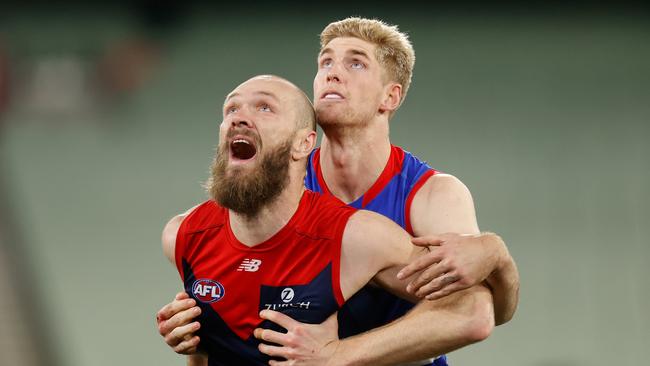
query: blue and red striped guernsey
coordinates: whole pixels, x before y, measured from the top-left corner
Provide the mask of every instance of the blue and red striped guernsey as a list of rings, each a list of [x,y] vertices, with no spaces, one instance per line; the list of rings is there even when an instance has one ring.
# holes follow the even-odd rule
[[[382,214],[398,224],[413,235],[410,218],[410,209],[413,198],[428,178],[438,172],[411,154],[396,146],[391,145],[391,152],[387,163],[383,171],[375,182],[366,193],[353,202],[349,203],[351,207],[373,211]],[[379,288],[371,286],[366,286],[348,300],[339,312],[339,334],[341,338],[352,336],[386,324],[403,315],[412,308],[412,304],[393,295]],[[305,183],[307,189],[332,196],[323,178],[320,163],[320,149],[315,149],[310,156]],[[434,365],[446,365],[445,356],[435,360]]]
[[[196,299],[202,310],[200,317],[201,327],[198,334],[201,338],[201,348],[209,354],[209,366],[224,365],[267,365],[269,358],[258,351],[259,342],[253,335],[253,330],[258,327],[280,330],[278,326],[258,318],[259,310],[268,309],[279,311],[299,321],[313,324],[321,322],[340,308],[344,301],[340,288],[340,259],[342,235],[348,219],[356,210],[329,197],[306,190],[303,195],[298,208],[288,223],[277,233],[265,242],[249,247],[238,241],[230,228],[229,211],[213,201],[207,201],[196,208],[184,219],[177,234],[175,255],[177,268],[183,280],[186,292]]]

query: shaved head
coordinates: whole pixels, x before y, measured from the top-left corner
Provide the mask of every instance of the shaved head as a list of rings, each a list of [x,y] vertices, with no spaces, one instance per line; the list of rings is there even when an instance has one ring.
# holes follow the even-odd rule
[[[316,126],[316,117],[313,105],[310,100],[310,99],[301,89],[291,82],[281,77],[274,75],[259,75],[251,78],[240,85],[240,86],[255,80],[266,80],[284,84],[291,95],[295,106],[294,110],[296,119],[296,125],[297,129],[307,128],[315,132]],[[228,100],[232,93],[225,99]]]

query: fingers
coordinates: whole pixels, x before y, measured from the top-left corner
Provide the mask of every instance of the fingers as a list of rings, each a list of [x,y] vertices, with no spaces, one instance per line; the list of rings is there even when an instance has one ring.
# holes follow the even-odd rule
[[[158,311],[157,315],[157,319],[158,323],[163,321],[168,320],[173,316],[179,312],[190,308],[196,305],[196,301],[188,297],[188,298],[175,299],[170,303],[166,305]],[[176,297],[183,296],[177,293]]]
[[[440,276],[419,288],[415,294],[419,297],[425,297],[431,294],[438,292],[438,296],[440,296],[444,289],[448,286],[455,283],[459,281],[459,277],[451,275],[447,273]]]
[[[193,336],[193,337],[178,344],[177,346],[173,347],[173,349],[176,353],[181,354],[190,355],[188,354],[193,354],[197,352],[197,348],[200,342],[200,338],[197,336]]]
[[[256,328],[254,331],[254,336],[257,338],[266,342],[274,343],[280,345],[287,345],[289,342],[289,337],[287,333],[283,333],[267,329]]]
[[[170,347],[174,348],[183,342],[193,337],[193,334],[200,329],[200,322],[192,322],[192,323],[181,326],[175,328],[164,337],[166,342]]]
[[[419,276],[414,280],[407,285],[407,290],[409,293],[413,293],[419,296],[421,288],[426,285],[430,284],[447,272],[448,272],[452,269],[440,262],[436,264],[431,266],[425,270],[421,272]]]
[[[291,365],[290,361],[285,361],[269,360],[269,365],[272,366],[280,366]]]
[[[201,309],[197,306],[193,306],[193,307],[180,311],[167,320],[159,323],[159,333],[164,337],[174,329],[188,324],[196,317],[201,314]]]
[[[443,239],[441,235],[432,235],[434,236],[429,236],[412,238],[411,242],[415,245],[420,246],[436,246],[441,244],[446,240],[444,239]]]
[[[290,331],[295,328],[295,326],[301,324],[288,316],[282,313],[271,310],[262,310],[260,313],[260,318],[265,319],[277,324],[286,329]]]
[[[186,292],[182,291],[182,292],[177,293],[175,297],[175,300],[181,300],[189,298],[189,296]]]
[[[434,266],[442,260],[443,254],[438,251],[434,251],[422,255],[411,263],[398,272],[397,277],[399,280],[403,280],[424,269],[431,266]]]
[[[436,300],[449,295],[455,292],[463,290],[469,287],[460,281],[456,281],[449,285],[444,287],[441,289],[430,294],[425,297],[426,300]]]
[[[284,347],[274,346],[262,343],[260,343],[258,347],[259,351],[263,353],[272,357],[278,357],[289,358],[288,355],[288,349]]]

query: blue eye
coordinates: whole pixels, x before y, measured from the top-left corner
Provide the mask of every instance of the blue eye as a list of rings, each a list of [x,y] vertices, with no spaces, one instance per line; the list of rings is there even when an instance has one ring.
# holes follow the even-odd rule
[[[237,111],[237,108],[235,107],[228,107],[225,112],[226,115],[228,115]]]
[[[266,112],[270,112],[272,111],[270,107],[271,106],[269,106],[265,104],[266,105],[261,105],[259,109],[261,111]]]
[[[324,60],[322,63],[322,67],[326,68],[330,68],[332,65],[332,61],[330,60]]]
[[[366,66],[362,63],[358,62],[354,62],[351,64],[351,68],[356,69],[362,69]]]

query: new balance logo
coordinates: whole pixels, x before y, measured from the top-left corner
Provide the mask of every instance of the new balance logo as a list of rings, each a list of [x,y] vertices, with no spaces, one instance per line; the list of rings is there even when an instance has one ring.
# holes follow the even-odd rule
[[[262,261],[257,259],[244,259],[240,265],[239,266],[237,270],[238,271],[254,272],[258,271]]]

